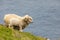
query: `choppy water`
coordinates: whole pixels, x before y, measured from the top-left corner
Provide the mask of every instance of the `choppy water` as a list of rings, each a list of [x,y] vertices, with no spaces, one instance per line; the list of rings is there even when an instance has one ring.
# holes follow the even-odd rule
[[[60,38],[60,0],[0,0],[0,23],[3,23],[3,16],[6,14],[10,13],[14,13],[18,15],[23,16],[27,14],[33,17],[33,19],[34,23],[29,25],[29,27],[25,28],[24,32],[25,30],[25,32],[29,32],[39,36],[47,37],[48,38],[55,39]]]

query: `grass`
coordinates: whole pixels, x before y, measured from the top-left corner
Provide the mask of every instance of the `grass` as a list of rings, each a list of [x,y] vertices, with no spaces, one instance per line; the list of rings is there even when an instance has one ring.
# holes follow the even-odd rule
[[[16,30],[12,30],[11,28],[8,28],[0,24],[0,40],[48,40],[46,38],[35,36],[30,33],[26,32],[20,32]]]

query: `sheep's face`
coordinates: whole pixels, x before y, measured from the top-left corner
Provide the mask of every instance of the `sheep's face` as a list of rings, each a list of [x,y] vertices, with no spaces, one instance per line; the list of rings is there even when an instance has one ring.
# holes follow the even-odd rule
[[[25,14],[24,19],[27,23],[32,23],[32,17],[28,16],[30,15],[26,15]]]

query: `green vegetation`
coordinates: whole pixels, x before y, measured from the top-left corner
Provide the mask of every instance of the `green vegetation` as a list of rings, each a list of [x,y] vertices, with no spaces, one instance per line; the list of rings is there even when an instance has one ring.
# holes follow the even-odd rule
[[[20,32],[16,30],[14,30],[10,28],[8,28],[0,24],[0,40],[46,40],[46,38],[40,37],[35,36],[30,33],[26,32]]]

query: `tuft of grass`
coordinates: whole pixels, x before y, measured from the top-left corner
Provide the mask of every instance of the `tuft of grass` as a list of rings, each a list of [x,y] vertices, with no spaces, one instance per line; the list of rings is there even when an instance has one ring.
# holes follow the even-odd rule
[[[48,40],[46,38],[40,37],[35,36],[30,33],[26,32],[20,32],[16,30],[14,30],[10,28],[5,27],[5,26],[0,24],[0,40]]]

